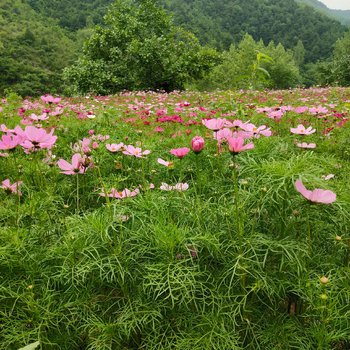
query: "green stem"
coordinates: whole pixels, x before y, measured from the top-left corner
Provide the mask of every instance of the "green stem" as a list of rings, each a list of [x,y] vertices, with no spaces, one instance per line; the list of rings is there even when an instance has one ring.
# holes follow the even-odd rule
[[[100,181],[103,192],[105,195],[107,206],[108,207],[110,207],[110,197],[109,199],[108,194],[105,186],[104,183],[101,172],[99,166],[100,165],[96,165],[96,168],[98,172],[98,176]]]
[[[238,186],[238,168],[234,158],[233,159],[233,165],[234,163],[233,172],[233,180],[234,192],[235,212],[236,228],[239,241],[239,256],[241,257],[243,254],[243,244],[244,226],[242,221],[242,217],[240,209],[239,187]],[[246,292],[246,275],[243,269],[242,269],[240,277],[240,283],[242,291],[245,296]],[[231,234],[231,238],[233,242],[233,237]]]
[[[76,177],[76,210],[78,214],[79,212],[79,203],[80,205],[79,200],[79,174],[77,174]]]

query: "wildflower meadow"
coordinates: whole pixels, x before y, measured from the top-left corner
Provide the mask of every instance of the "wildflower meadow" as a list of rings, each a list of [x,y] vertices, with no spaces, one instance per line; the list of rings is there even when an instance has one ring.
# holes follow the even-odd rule
[[[0,349],[124,350],[231,350],[240,349],[285,350],[289,349],[350,350],[350,88],[279,90],[278,91],[175,92],[169,93],[131,92],[110,96],[89,96],[70,98],[48,95],[24,100],[12,93],[0,102]]]

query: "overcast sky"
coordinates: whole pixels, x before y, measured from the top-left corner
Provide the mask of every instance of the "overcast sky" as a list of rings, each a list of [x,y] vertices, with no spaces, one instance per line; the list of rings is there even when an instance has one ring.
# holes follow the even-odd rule
[[[337,9],[350,10],[350,0],[319,0],[323,3],[328,7],[333,9]]]

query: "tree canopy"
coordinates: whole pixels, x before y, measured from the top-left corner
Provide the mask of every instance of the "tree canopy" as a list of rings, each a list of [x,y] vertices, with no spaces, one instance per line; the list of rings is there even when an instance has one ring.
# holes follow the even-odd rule
[[[86,44],[83,55],[76,64],[66,70],[65,75],[68,81],[75,87],[77,92],[93,92],[101,94],[108,94],[127,89],[159,89],[170,90],[182,88],[188,79],[200,77],[202,72],[210,68],[217,58],[215,50],[207,48],[202,48],[194,35],[173,25],[171,17],[153,0],[116,0],[105,17],[103,25],[97,26],[93,34]]]

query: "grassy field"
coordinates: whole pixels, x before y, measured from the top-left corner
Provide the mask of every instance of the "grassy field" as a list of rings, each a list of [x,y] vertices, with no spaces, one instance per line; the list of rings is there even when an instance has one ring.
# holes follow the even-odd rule
[[[319,349],[349,350],[350,343],[350,89],[333,88],[304,90],[219,92],[208,94],[193,92],[163,94],[139,92],[106,97],[54,98],[50,96],[23,100],[12,94],[0,101],[0,311],[0,349],[15,350],[39,340],[41,349],[89,350],[132,349],[152,350]]]

